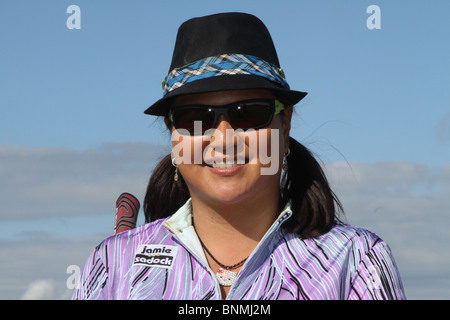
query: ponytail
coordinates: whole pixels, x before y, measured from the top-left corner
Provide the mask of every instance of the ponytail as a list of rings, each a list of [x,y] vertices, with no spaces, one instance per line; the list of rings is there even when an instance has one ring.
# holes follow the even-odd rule
[[[289,232],[296,233],[303,238],[309,238],[316,237],[330,230],[336,218],[336,209],[342,210],[341,204],[331,189],[320,165],[308,149],[294,139],[289,137],[290,154],[288,160],[288,170],[282,178],[281,195],[283,206],[290,200],[293,215],[284,225]],[[172,164],[170,153],[157,165],[153,172],[148,185],[143,207],[146,223],[173,215],[190,197],[189,190],[181,174],[178,175],[178,181],[174,181],[175,168]]]
[[[304,146],[290,136],[289,141],[290,154],[287,159],[288,163],[288,170],[282,178],[281,194],[284,203],[290,200],[293,215],[285,224],[287,231],[298,234],[303,238],[312,238],[323,234],[329,231],[337,218],[336,212],[343,212],[342,206],[337,197],[331,189],[324,173],[320,165],[309,150]]]
[[[187,186],[181,174],[178,174],[178,181],[174,181],[175,168],[172,164],[171,155],[169,154],[163,158],[159,164],[155,168],[148,184],[143,206],[146,223],[159,219],[167,217],[174,213],[191,197]]]

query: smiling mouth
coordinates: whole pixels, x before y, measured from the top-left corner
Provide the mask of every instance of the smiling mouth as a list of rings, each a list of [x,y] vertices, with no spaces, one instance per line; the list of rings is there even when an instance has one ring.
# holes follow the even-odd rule
[[[239,159],[239,161],[235,159],[234,160],[220,161],[210,161],[206,162],[206,165],[212,168],[223,169],[234,168],[232,167],[241,166],[246,164],[250,161],[246,158],[244,159]]]
[[[246,163],[238,163],[234,161],[230,162],[213,162],[209,167],[222,169],[227,168],[231,168],[239,165],[243,165]]]

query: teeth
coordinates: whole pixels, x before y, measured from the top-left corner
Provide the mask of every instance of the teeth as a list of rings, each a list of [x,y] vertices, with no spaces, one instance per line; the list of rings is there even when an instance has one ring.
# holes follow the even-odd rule
[[[231,168],[237,165],[237,163],[233,161],[234,162],[226,162],[228,163],[220,162],[213,162],[212,165],[213,168]]]

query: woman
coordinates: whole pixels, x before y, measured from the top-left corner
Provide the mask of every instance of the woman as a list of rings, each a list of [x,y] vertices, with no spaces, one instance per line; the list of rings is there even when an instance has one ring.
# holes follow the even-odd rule
[[[290,90],[283,73],[270,35],[263,23],[254,16],[240,13],[226,13],[188,20],[180,27],[168,76],[163,81],[164,97],[145,110],[147,114],[163,116],[172,135],[173,151],[155,168],[149,183],[144,205],[147,224],[104,240],[91,254],[82,275],[79,289],[75,290],[73,298],[80,299],[400,299],[405,298],[399,274],[389,248],[385,242],[369,231],[341,223],[336,214],[341,208],[318,163],[306,148],[289,136],[293,106],[305,96],[305,92]]]

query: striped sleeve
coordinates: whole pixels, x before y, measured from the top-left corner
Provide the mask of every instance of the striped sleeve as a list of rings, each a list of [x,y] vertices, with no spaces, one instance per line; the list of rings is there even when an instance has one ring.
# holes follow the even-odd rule
[[[108,267],[101,258],[100,253],[102,246],[100,245],[93,250],[93,251],[90,255],[82,271],[77,285],[72,295],[72,300],[80,300],[109,299],[109,290],[104,290],[107,285],[109,276],[108,275]]]
[[[406,299],[403,286],[399,272],[389,247],[384,241],[378,239],[360,262],[352,278],[351,289],[348,299],[351,300],[402,300]]]

